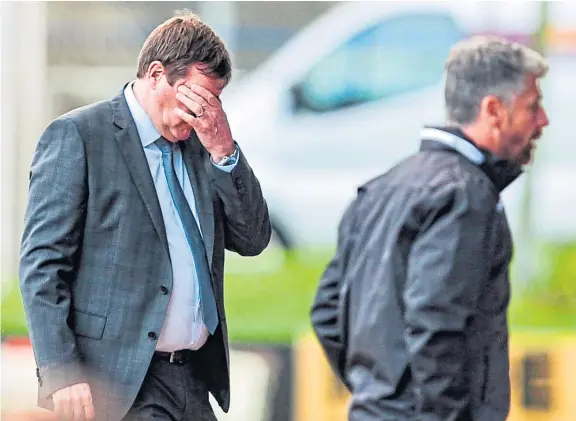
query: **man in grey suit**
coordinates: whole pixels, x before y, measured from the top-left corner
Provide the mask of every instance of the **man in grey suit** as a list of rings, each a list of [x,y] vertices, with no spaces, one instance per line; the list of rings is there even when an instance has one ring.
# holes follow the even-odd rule
[[[225,412],[229,407],[229,354],[223,292],[223,272],[225,248],[243,255],[258,255],[268,244],[271,232],[268,211],[259,184],[239,146],[234,142],[219,96],[231,77],[230,58],[221,40],[193,14],[183,12],[160,25],[150,34],[139,55],[137,79],[125,85],[116,97],[69,112],[51,122],[39,140],[31,167],[29,197],[22,243],[20,267],[21,287],[31,339],[36,360],[40,405],[67,419],[82,420],[156,419],[161,420],[215,420],[208,396],[209,391]]]

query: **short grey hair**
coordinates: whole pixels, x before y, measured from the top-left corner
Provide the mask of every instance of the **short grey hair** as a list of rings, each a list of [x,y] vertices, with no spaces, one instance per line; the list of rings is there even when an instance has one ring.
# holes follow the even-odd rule
[[[445,100],[448,124],[461,125],[468,124],[476,120],[479,112],[482,99],[488,95],[493,95],[498,97],[507,104],[511,104],[515,96],[521,94],[525,88],[526,75],[531,74],[538,78],[544,77],[548,71],[548,65],[545,59],[537,52],[523,45],[494,36],[475,36],[459,42],[453,46],[446,62],[445,87]]]

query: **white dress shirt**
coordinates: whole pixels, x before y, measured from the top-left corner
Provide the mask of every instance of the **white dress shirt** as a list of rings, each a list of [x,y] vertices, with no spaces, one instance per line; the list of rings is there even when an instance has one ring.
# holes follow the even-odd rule
[[[183,226],[173,202],[170,194],[162,165],[162,157],[161,152],[154,142],[161,136],[154,126],[150,118],[138,102],[133,92],[131,81],[124,91],[125,97],[136,126],[147,160],[158,197],[165,226],[173,273],[172,291],[164,324],[159,337],[156,350],[170,352],[183,349],[189,349],[196,350],[202,347],[208,338],[209,333],[203,322],[199,304],[199,287],[193,255],[188,244]],[[174,143],[174,169],[188,203],[198,224],[198,214],[192,187],[182,159],[182,154],[178,145]],[[224,171],[230,171],[234,168],[235,164],[220,166],[213,164]]]

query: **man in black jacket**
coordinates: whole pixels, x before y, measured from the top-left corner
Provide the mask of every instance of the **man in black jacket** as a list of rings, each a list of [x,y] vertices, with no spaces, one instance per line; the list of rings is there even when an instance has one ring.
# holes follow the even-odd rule
[[[463,41],[454,47],[447,61],[445,95],[448,121],[446,127],[427,127],[422,130],[421,150],[383,175],[362,186],[341,220],[337,252],[322,276],[311,312],[312,325],[332,367],[352,393],[349,420],[483,421],[504,421],[508,415],[510,398],[507,311],[510,293],[508,269],[512,254],[512,240],[499,194],[522,172],[522,166],[530,161],[534,144],[549,121],[542,107],[538,81],[547,73],[547,64],[539,54],[523,46],[493,37],[477,37]]]

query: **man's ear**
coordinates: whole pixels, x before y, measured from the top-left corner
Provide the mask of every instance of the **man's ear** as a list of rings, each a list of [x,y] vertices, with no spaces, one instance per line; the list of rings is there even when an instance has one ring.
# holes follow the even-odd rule
[[[154,87],[155,87],[158,82],[160,81],[163,76],[165,76],[165,69],[163,65],[159,61],[155,61],[150,64],[148,68],[147,75],[149,79],[152,83]]]
[[[507,119],[507,112],[506,108],[501,99],[493,95],[489,95],[484,97],[481,103],[481,108],[480,112],[484,119],[489,122],[492,127],[500,129],[505,123]]]

